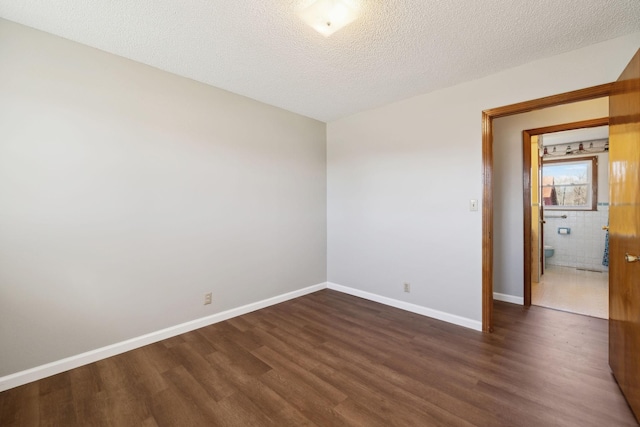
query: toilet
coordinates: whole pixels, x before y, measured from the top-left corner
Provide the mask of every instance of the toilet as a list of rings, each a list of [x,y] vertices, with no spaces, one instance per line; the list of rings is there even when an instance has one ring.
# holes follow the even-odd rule
[[[553,247],[549,245],[544,245],[544,268],[546,268],[546,260],[554,255],[554,251],[555,252]]]

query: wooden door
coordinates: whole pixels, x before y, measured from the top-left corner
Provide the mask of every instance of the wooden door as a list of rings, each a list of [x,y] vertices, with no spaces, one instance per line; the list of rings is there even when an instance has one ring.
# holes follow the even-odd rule
[[[609,364],[620,387],[638,420],[640,420],[640,261],[635,261],[629,256],[640,256],[640,49],[615,84],[610,99],[610,197],[609,262],[610,268],[609,291]]]

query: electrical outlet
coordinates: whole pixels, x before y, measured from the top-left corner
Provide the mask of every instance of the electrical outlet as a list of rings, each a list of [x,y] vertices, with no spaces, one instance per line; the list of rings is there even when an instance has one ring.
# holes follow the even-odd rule
[[[410,284],[408,283],[404,283],[404,292],[406,293],[410,293]]]
[[[204,296],[204,305],[208,305],[212,303],[212,293],[206,293]]]

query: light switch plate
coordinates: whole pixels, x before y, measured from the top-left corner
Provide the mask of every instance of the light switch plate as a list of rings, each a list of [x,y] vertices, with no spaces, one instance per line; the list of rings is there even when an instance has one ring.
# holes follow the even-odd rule
[[[472,199],[470,200],[469,209],[471,211],[478,211],[478,200],[476,199]]]

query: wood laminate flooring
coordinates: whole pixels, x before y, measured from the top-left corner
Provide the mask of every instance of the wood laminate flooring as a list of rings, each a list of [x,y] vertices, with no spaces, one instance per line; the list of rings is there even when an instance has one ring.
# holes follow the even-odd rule
[[[637,424],[607,367],[608,326],[605,320],[535,307],[528,308],[495,302],[495,333],[485,334],[333,291],[325,290],[204,328],[0,393],[0,425],[7,426],[350,426],[632,426]]]

